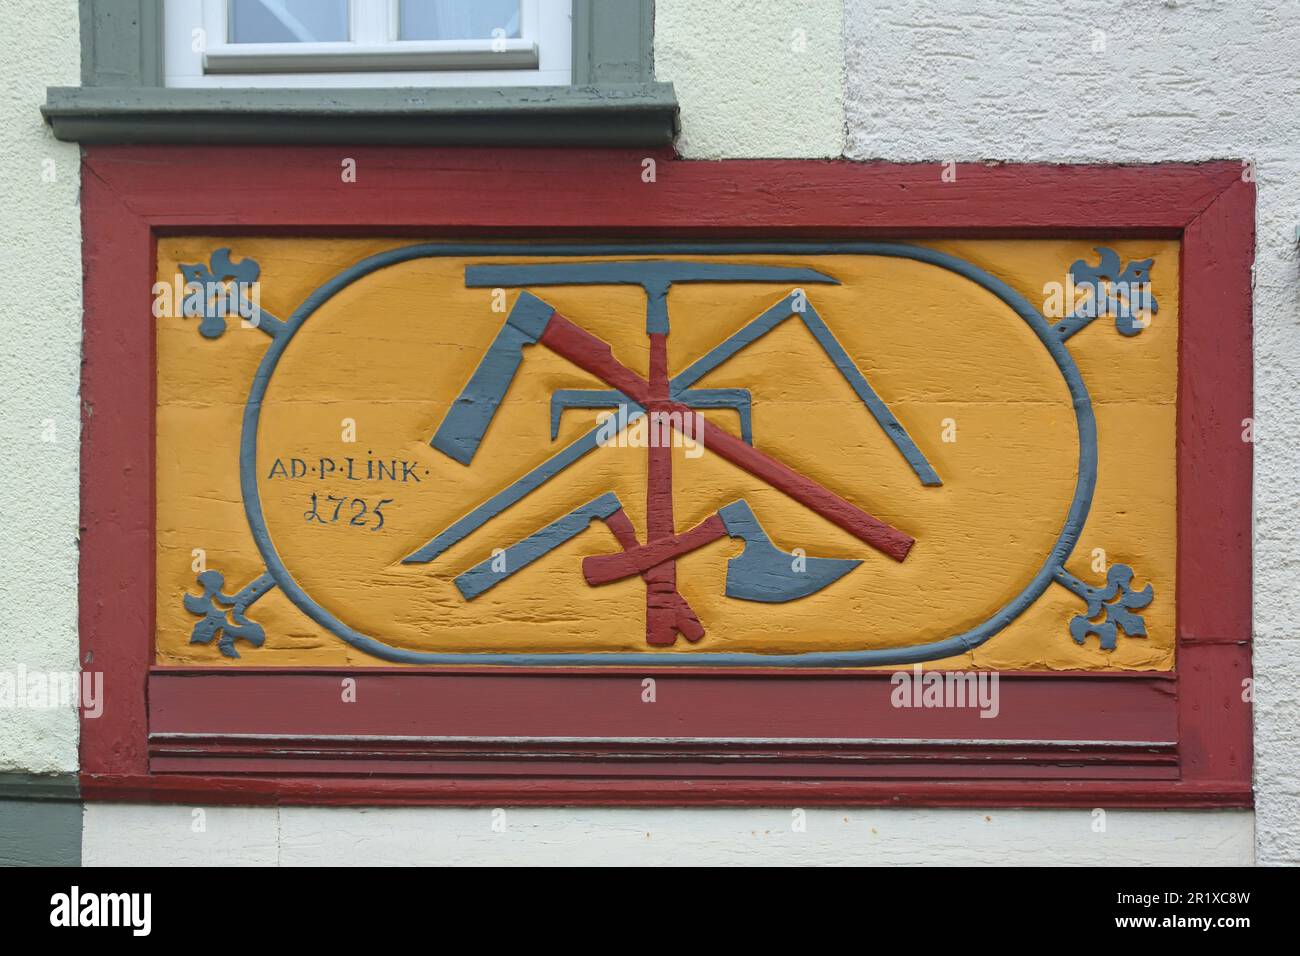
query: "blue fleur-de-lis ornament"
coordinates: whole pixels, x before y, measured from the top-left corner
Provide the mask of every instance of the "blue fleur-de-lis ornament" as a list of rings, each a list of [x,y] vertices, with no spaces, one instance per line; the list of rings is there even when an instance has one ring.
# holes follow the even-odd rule
[[[269,574],[264,574],[234,595],[224,594],[224,576],[216,570],[206,570],[198,574],[196,581],[204,589],[201,596],[186,594],[183,600],[186,610],[201,617],[192,630],[190,643],[210,644],[216,638],[219,650],[225,657],[240,658],[234,646],[235,640],[243,640],[255,647],[260,647],[265,641],[265,632],[261,625],[248,619],[244,613],[248,607],[275,585]]]
[[[1081,259],[1074,261],[1069,270],[1069,277],[1076,287],[1089,290],[1091,294],[1079,305],[1071,318],[1081,320],[1083,324],[1102,316],[1114,316],[1117,330],[1124,336],[1136,336],[1146,327],[1141,316],[1148,311],[1153,315],[1158,312],[1158,303],[1150,291],[1150,273],[1155,259],[1134,260],[1123,266],[1117,252],[1107,247],[1098,247],[1099,262],[1095,266]]]
[[[208,263],[178,264],[185,283],[186,294],[182,314],[188,317],[201,317],[199,331],[205,338],[218,339],[227,329],[226,315],[233,313],[248,319],[254,318],[257,307],[256,303],[249,295],[249,290],[260,274],[260,266],[256,260],[247,257],[235,263],[231,260],[229,247],[223,247],[214,251]]]
[[[1089,635],[1097,634],[1102,650],[1116,649],[1119,630],[1129,637],[1147,637],[1146,625],[1141,616],[1132,612],[1150,604],[1154,596],[1153,586],[1149,583],[1139,592],[1130,587],[1135,572],[1128,565],[1116,564],[1109,567],[1106,586],[1101,588],[1092,587],[1062,569],[1056,573],[1056,580],[1086,602],[1086,613],[1073,617],[1068,627],[1070,635],[1076,644],[1083,645]],[[1104,620],[1093,620],[1104,614]]]

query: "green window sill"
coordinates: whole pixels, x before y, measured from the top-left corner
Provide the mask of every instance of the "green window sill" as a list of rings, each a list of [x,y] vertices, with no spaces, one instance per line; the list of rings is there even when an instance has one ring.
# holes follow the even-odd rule
[[[670,82],[578,87],[335,89],[192,89],[98,86],[49,88],[41,111],[57,139],[85,143],[218,143],[500,145],[659,146],[671,143],[677,130],[678,105]]]

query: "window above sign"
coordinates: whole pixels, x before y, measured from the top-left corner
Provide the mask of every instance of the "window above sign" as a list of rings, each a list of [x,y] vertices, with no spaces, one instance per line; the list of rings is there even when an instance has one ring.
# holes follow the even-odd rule
[[[86,143],[293,144],[665,146],[678,130],[678,105],[672,84],[655,81],[652,52],[654,19],[651,0],[209,0],[80,0],[81,85],[49,88],[41,111],[57,139]]]
[[[261,87],[269,88],[566,86],[573,78],[573,5],[571,0],[453,0],[434,4],[415,0],[166,0],[164,7],[165,85],[172,88]]]

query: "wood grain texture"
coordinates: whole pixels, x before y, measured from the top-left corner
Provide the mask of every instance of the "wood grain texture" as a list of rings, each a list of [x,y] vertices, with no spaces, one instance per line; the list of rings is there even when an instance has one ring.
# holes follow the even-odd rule
[[[501,228],[544,235],[609,235],[611,229],[635,228],[640,235],[777,237],[1096,236],[1117,233],[1175,236],[1241,174],[1235,162],[1125,166],[961,164],[957,183],[943,183],[941,165],[767,160],[680,162],[668,151],[601,149],[447,149],[412,147],[246,147],[215,155],[187,148],[104,146],[87,149],[89,168],[129,200],[132,210],[162,231],[256,228],[286,234],[325,226],[338,235],[361,234],[486,234]],[[340,182],[340,162],[346,156],[357,160],[357,182]],[[656,159],[656,182],[642,182],[642,161]]]
[[[507,800],[511,806],[828,806],[991,807],[1154,808],[1212,808],[1250,806],[1251,792],[1248,784],[1209,785],[1176,781],[984,781],[792,782],[788,781],[606,780],[549,781],[525,778],[505,781],[470,777],[446,780],[396,777],[340,778],[178,774],[83,778],[85,799],[172,803],[202,801],[223,805],[418,806],[496,806]]]
[[[710,631],[701,649],[767,653],[905,645],[920,635],[954,634],[976,607],[993,614],[1034,574],[1061,525],[1077,475],[1070,400],[1059,374],[1022,320],[993,300],[982,303],[962,277],[875,256],[816,256],[843,284],[818,289],[815,306],[902,414],[931,459],[941,464],[946,488],[925,490],[836,369],[823,361],[802,322],[786,322],[720,369],[720,384],[745,387],[755,403],[758,447],[922,540],[902,565],[869,551],[851,535],[699,446],[673,452],[679,531],[743,497],[776,547],[828,558],[865,558],[865,566],[814,598],[757,609],[725,594],[737,537],[682,557],[679,586]],[[430,258],[379,271],[321,308],[288,350],[292,365],[273,374],[259,426],[259,447],[270,453],[259,484],[273,542],[308,594],[362,632],[400,646],[458,651],[643,651],[645,585],[629,580],[594,593],[581,582],[581,557],[612,550],[604,529],[595,526],[479,600],[466,602],[447,573],[467,568],[595,497],[614,492],[644,539],[647,429],[615,435],[617,420],[600,433],[606,445],[521,507],[509,508],[426,571],[389,575],[398,533],[411,551],[601,419],[591,412],[565,412],[554,444],[538,413],[558,384],[591,388],[601,383],[544,347],[531,346],[471,468],[426,444],[501,326],[487,293],[464,285],[464,258]],[[1071,592],[1054,587],[995,639],[939,665],[980,669],[1169,669],[1174,663],[1178,241],[1164,239],[1112,239],[1124,259],[1154,258],[1161,318],[1134,341],[1099,322],[1070,343],[1095,403],[1106,467],[1070,571],[1093,582],[1092,546],[1135,568],[1160,596],[1143,612],[1149,635],[1106,652],[1062,638],[1061,625],[1081,608]],[[194,621],[177,598],[195,587],[192,549],[201,546],[233,587],[263,572],[260,553],[248,545],[237,472],[208,462],[237,460],[241,412],[266,336],[234,330],[216,343],[201,342],[191,320],[173,316],[157,321],[157,661],[169,664],[209,664],[213,648],[188,642]],[[305,487],[268,476],[272,455],[330,456],[342,474],[355,451],[338,443],[342,404],[361,422],[370,459],[412,454],[430,470],[415,496],[402,495],[382,534],[304,524]],[[245,237],[172,236],[158,242],[158,281],[227,245],[263,264],[263,305],[285,316],[332,274],[368,255],[410,244],[401,239]],[[686,283],[673,290],[672,367],[684,369],[728,330],[770,306],[777,292]],[[321,666],[377,662],[311,622],[280,591],[257,603],[254,617],[273,638],[234,665]],[[647,375],[643,293],[639,288],[554,287],[546,301],[609,343],[621,361]],[[977,240],[923,245],[994,267],[1015,288],[1031,297],[1097,241]],[[888,289],[894,306],[860,322],[863,291]],[[446,306],[415,322],[405,303],[434,301]],[[961,421],[961,441],[945,442],[943,419]],[[735,434],[734,411],[704,412]],[[356,357],[383,374],[354,375]],[[1008,548],[1008,529],[1034,545]],[[392,496],[369,484],[372,499]]]
[[[647,568],[644,578],[646,586],[646,641],[650,646],[669,646],[675,643],[679,603],[682,599],[677,587],[677,566],[674,556]],[[646,487],[647,545],[654,546],[673,539],[676,527],[673,503],[673,468],[671,447],[659,441],[652,441],[649,449]],[[649,338],[650,355],[646,410],[653,419],[668,402],[670,392],[666,333],[650,333]]]
[[[1244,439],[1253,414],[1252,275],[1255,244],[1255,184],[1237,179],[1184,232],[1182,284],[1184,288],[1178,416],[1179,590],[1177,607],[1180,734],[1184,780],[1251,782],[1253,769],[1251,666],[1253,443]]]
[[[542,737],[645,737],[862,739],[887,738],[974,740],[1142,741],[1173,742],[1177,735],[1175,681],[1163,674],[1026,674],[1001,677],[999,718],[980,718],[978,709],[955,707],[896,709],[889,671],[846,671],[810,675],[788,671],[761,674],[658,671],[647,668],[610,673],[608,669],[482,669],[444,668],[436,671],[404,669],[306,672],[155,668],[150,677],[150,730],[159,734],[236,734]],[[357,703],[343,701],[341,678],[349,672],[357,682]],[[642,700],[642,681],[649,676],[657,682],[653,706]]]
[[[79,631],[82,668],[104,672],[105,704],[101,717],[81,719],[80,767],[83,774],[142,773],[146,770],[146,675],[153,653],[154,603],[149,593],[154,575],[154,384],[153,331],[149,293],[153,280],[153,239],[148,223],[132,213],[122,198],[87,165],[82,178],[84,297],[85,314],[82,369],[81,500],[79,583]]]
[[[667,536],[635,549],[613,554],[589,556],[583,560],[584,577],[589,584],[596,586],[645,572],[665,561],[673,559],[721,538],[728,533],[719,515],[715,514],[688,531]]]
[[[703,442],[717,456],[740,467],[898,562],[904,561],[915,539],[860,508],[814,480],[704,419]],[[666,386],[657,389],[617,361],[606,343],[557,313],[552,315],[539,342],[646,407],[649,412],[675,416],[677,422],[687,421],[693,413],[686,405],[666,399]],[[652,541],[672,533],[671,484],[668,447],[651,447],[651,471],[648,491]],[[656,636],[664,634],[665,620],[662,616],[656,626],[646,625]],[[652,583],[651,590],[667,589],[666,583]],[[651,574],[656,582],[664,571]],[[650,643],[672,643],[659,639]],[[666,614],[662,607],[656,613]]]
[[[1184,236],[1182,282],[1184,286],[1178,408],[1179,580],[1189,583],[1178,595],[1180,642],[1249,641],[1251,618],[1251,501],[1253,444],[1243,439],[1253,413],[1251,277],[1254,254],[1254,183],[1237,181],[1188,226]]]
[[[705,630],[697,615],[683,596],[677,593],[673,601],[674,611],[673,627],[690,642],[697,642],[704,636]],[[605,519],[607,525],[624,551],[631,551],[640,547],[639,541],[631,521],[624,510],[620,509]],[[645,572],[641,577],[645,580]]]

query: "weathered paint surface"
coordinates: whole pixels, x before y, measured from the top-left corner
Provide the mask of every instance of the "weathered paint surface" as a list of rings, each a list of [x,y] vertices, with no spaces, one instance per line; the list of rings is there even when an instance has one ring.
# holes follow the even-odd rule
[[[943,480],[927,487],[803,324],[785,321],[698,381],[701,387],[752,393],[755,449],[719,433],[701,449],[671,448],[676,530],[694,527],[729,502],[746,499],[777,547],[815,557],[861,560],[861,566],[813,596],[762,606],[726,596],[741,541],[719,536],[677,558],[679,590],[705,627],[703,640],[672,646],[673,653],[782,654],[898,648],[941,641],[995,616],[1033,578],[1057,538],[1075,492],[1080,441],[1062,372],[1008,305],[964,278],[925,263],[876,255],[719,256],[717,261],[816,269],[840,283],[806,287],[807,300]],[[429,444],[504,324],[503,298],[489,288],[466,288],[465,267],[485,257],[416,258],[367,274],[324,303],[294,337],[271,377],[257,432],[256,483],[273,545],[301,589],[348,627],[401,651],[469,653],[644,652],[644,584],[635,576],[593,589],[582,576],[582,558],[619,552],[615,538],[600,523],[520,570],[467,600],[456,579],[588,501],[613,491],[645,540],[646,448],[605,446],[430,560],[424,542],[596,425],[595,409],[569,411],[552,443],[547,406],[556,390],[610,387],[625,373],[601,359],[583,371],[539,344],[525,349],[520,367],[467,466]],[[1123,261],[1151,259],[1159,313],[1138,337],[1118,335],[1113,319],[1100,319],[1069,338],[1099,421],[1099,479],[1090,514],[1068,566],[1073,577],[1101,587],[1107,565],[1128,564],[1158,595],[1142,612],[1148,634],[1102,651],[1095,636],[1071,641],[1067,628],[1085,605],[1065,588],[1052,588],[993,640],[943,665],[1036,669],[1168,669],[1172,665],[1175,579],[1174,421],[1178,300],[1176,242],[1132,239],[1112,244]],[[245,400],[269,335],[233,320],[219,337],[204,338],[200,319],[173,315],[158,319],[158,660],[167,663],[227,664],[214,643],[192,643],[197,560],[221,573],[230,596],[264,572],[241,501],[239,440]],[[281,319],[331,276],[393,242],[194,237],[160,240],[157,279],[173,287],[182,264],[208,261],[220,247],[260,263],[261,307]],[[565,285],[540,290],[560,318],[535,322],[561,350],[601,338],[630,373],[624,392],[650,404],[637,381],[648,369],[644,294],[637,287]],[[789,293],[783,286],[703,283],[673,286],[667,364],[676,375]],[[310,620],[277,589],[246,610],[268,639],[241,644],[237,663],[255,665],[377,663]],[[989,270],[1041,308],[1045,283],[1062,282],[1072,262],[1097,259],[1091,242],[963,241],[932,245]],[[890,556],[765,483],[745,455],[792,464],[808,480],[860,504],[917,542]],[[734,429],[732,413],[707,412]],[[734,568],[732,594],[747,590]]]

